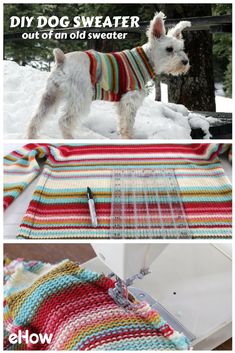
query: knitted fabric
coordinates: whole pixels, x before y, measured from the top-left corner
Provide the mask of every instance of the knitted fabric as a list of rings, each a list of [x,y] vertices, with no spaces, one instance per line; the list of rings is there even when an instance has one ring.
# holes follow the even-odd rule
[[[232,217],[232,194],[231,185],[225,174],[218,155],[230,146],[222,144],[194,144],[184,145],[180,144],[116,145],[65,145],[29,144],[5,157],[4,188],[4,200],[6,209],[40,173],[40,177],[31,201],[19,229],[18,236],[26,238],[36,239],[57,238],[110,238],[110,219],[112,198],[111,191],[111,177],[114,170],[152,168],[158,170],[173,170],[180,192],[181,203],[187,218],[188,226],[193,238],[226,238],[231,237],[232,233],[231,221]],[[98,228],[92,227],[86,193],[87,185],[91,188],[94,196],[98,223]],[[133,238],[137,236],[141,237],[141,232],[134,229]],[[40,168],[38,162],[44,160],[44,169]],[[164,236],[164,228],[159,237]],[[150,228],[149,237],[153,236]]]
[[[56,265],[44,264],[40,262],[38,266],[33,262],[28,263],[20,261],[15,261],[10,270],[6,268],[7,272],[12,274],[5,284],[5,299],[4,318],[5,334],[4,345],[6,350],[78,350],[187,350],[190,346],[186,337],[173,329],[161,318],[159,313],[150,307],[147,303],[136,301],[133,296],[128,295],[133,305],[125,309],[115,303],[108,293],[108,289],[113,287],[115,282],[101,274],[96,273],[80,267],[76,263],[66,260]],[[18,333],[18,329],[24,332],[27,330],[31,333],[53,335],[50,343],[39,343],[35,346],[31,343],[9,344],[9,333]]]
[[[121,52],[109,53],[101,53],[91,50],[85,52],[88,56],[90,60],[90,69],[91,81],[94,88],[94,99],[113,101],[119,101],[123,95],[129,91],[144,89],[148,81],[155,78],[155,73],[142,47],[138,47],[131,50],[126,50]]]

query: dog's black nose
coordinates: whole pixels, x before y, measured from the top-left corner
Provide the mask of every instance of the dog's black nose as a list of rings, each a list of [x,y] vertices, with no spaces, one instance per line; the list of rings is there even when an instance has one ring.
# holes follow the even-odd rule
[[[186,66],[187,65],[189,61],[185,59],[186,60],[182,60],[182,64]]]

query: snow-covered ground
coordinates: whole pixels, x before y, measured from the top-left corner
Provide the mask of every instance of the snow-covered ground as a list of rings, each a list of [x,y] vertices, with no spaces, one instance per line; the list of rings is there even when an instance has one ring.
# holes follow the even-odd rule
[[[4,66],[4,135],[6,139],[11,139],[24,138],[25,134],[26,126],[39,100],[48,75],[48,73],[37,70],[29,66],[23,67],[12,61],[5,61]],[[164,102],[158,102],[154,101],[154,93],[150,94],[145,100],[143,105],[139,110],[136,118],[135,127],[135,134],[134,138],[139,139],[191,139],[190,134],[192,127],[201,127],[205,133],[205,138],[209,138],[209,120],[197,114],[190,113],[184,106],[168,103],[167,102],[166,86],[162,85]],[[80,125],[74,133],[74,137],[78,139],[111,139],[120,138],[117,131],[117,117],[114,103],[99,101],[94,101],[92,105],[90,114]],[[55,111],[46,122],[41,131],[40,138],[62,138],[57,124],[58,116]],[[226,111],[227,106],[231,112],[231,100],[223,97],[217,97],[217,111]]]

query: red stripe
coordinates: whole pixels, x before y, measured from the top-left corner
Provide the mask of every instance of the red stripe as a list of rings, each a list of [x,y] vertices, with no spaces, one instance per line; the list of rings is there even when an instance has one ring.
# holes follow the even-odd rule
[[[199,156],[203,156],[207,150],[210,144],[187,144],[189,145],[181,144],[161,144],[157,145],[151,144],[146,145],[105,145],[73,146],[66,145],[62,146],[54,146],[61,155],[65,157],[73,155],[77,155],[98,154],[113,154],[128,153],[132,154],[147,153],[170,153],[172,154],[177,153],[181,153],[185,154],[192,153]],[[29,150],[29,151],[41,146],[43,147],[47,147],[49,152],[50,147],[54,147],[47,144],[28,144],[23,147]],[[217,149],[217,151],[212,154],[211,159],[215,157],[222,148],[222,143]]]
[[[162,152],[175,153],[194,153],[198,155],[203,155],[208,148],[210,144],[192,144],[188,145],[180,144],[162,144],[156,145],[101,145],[91,146],[93,145],[85,146],[61,146],[58,148],[62,155],[68,156],[74,153],[79,153],[79,155],[89,154],[96,153],[106,154],[113,153],[138,153],[136,154],[145,153],[157,153]]]
[[[64,218],[66,221],[66,216],[71,216],[78,217],[78,219],[85,217],[89,219],[90,215],[88,206],[87,204],[75,203],[59,204],[59,202],[56,204],[42,204],[38,201],[32,200],[27,211],[29,213],[29,217],[33,218],[34,214],[43,218],[45,216],[56,216],[61,218],[61,222]],[[202,202],[194,201],[196,202],[184,203],[184,209],[186,214],[189,218],[198,215],[206,216],[211,217],[215,217],[219,215],[223,216],[229,219],[231,214],[232,206],[232,201],[218,202]],[[96,212],[98,216],[102,217],[110,217],[111,207],[110,203],[96,203]],[[168,209],[168,204],[161,204],[161,212]],[[155,205],[149,205],[149,212],[153,212]],[[202,210],[204,210],[202,215]],[[155,213],[157,214],[157,210]]]
[[[90,62],[90,72],[91,82],[93,86],[96,84],[96,76],[97,64],[97,60],[95,59],[93,53],[89,51],[85,51],[85,54],[87,54],[89,58]]]
[[[8,206],[14,201],[14,197],[12,196],[5,196],[4,199],[4,210],[7,209]]]

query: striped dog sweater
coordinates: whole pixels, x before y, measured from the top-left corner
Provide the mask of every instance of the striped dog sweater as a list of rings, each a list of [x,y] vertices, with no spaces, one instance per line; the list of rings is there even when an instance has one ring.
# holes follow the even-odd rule
[[[137,47],[130,50],[125,50],[121,52],[107,53],[101,53],[93,50],[85,51],[89,58],[90,62],[90,72],[91,80],[94,90],[94,99],[112,101],[120,101],[122,95],[130,91],[144,89],[147,82],[156,77],[155,73],[142,47]]]
[[[115,281],[103,275],[78,266],[78,264],[68,260],[63,261],[55,265],[32,261],[26,262],[19,259],[5,267],[4,308],[4,350],[33,350],[62,351],[73,350],[77,351],[86,350],[124,350],[186,350],[190,348],[190,344],[187,338],[182,334],[177,332],[164,321],[156,310],[151,308],[146,302],[139,302],[130,293],[129,296],[132,306],[125,308],[117,305],[107,292],[115,285]],[[25,340],[21,343],[9,343],[9,335],[13,333],[17,334],[20,329],[25,334],[27,329],[30,334],[38,334],[52,336],[51,342],[33,344]]]
[[[167,237],[178,238],[180,228],[173,222],[168,223],[169,217],[172,213],[178,212],[175,206],[175,194],[167,195],[166,179],[169,175],[177,186],[180,201],[178,204],[183,211],[186,218],[188,238],[230,238],[232,234],[232,191],[231,184],[224,172],[219,156],[224,150],[230,147],[226,144],[158,144],[124,145],[67,145],[29,144],[24,147],[11,153],[4,158],[4,203],[6,209],[36,177],[40,175],[37,185],[18,231],[18,236],[31,239],[82,238],[86,239],[113,238],[113,229],[111,225],[112,199],[111,183],[114,172],[131,170],[148,172],[150,168],[157,173],[156,185],[153,191],[145,181],[142,187],[143,194],[139,195],[138,203],[140,212],[145,209],[145,198],[149,197],[149,206],[147,211],[151,213],[154,220],[153,226],[149,228],[140,223],[141,217],[136,220],[135,213],[136,209],[132,205],[132,199],[127,195],[126,203],[130,206],[129,211],[133,213],[134,226],[127,220],[123,227],[121,237],[130,238],[158,238]],[[93,193],[98,221],[98,227],[94,228],[91,223],[86,191],[88,185]],[[138,185],[127,179],[126,190],[138,190]]]

